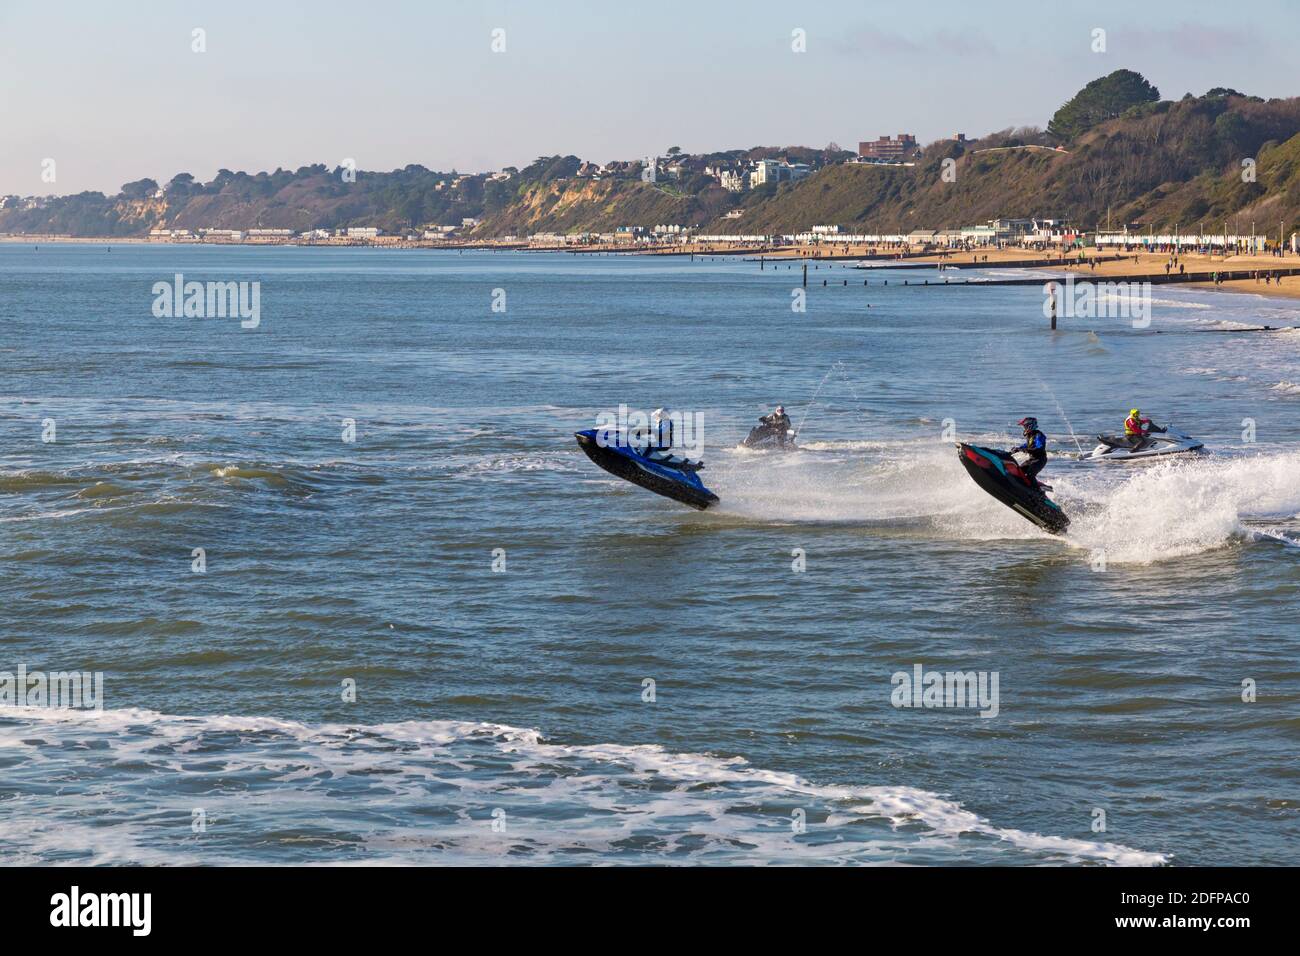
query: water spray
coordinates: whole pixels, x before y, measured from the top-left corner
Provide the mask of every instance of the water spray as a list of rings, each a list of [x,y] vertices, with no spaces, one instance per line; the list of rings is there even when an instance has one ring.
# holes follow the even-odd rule
[[[1080,456],[1084,455],[1084,451],[1076,435],[1071,422],[1052,389],[1040,378],[1035,377],[1039,384],[1047,393],[1053,402],[1062,419],[1066,422],[1071,438],[1075,444]]]

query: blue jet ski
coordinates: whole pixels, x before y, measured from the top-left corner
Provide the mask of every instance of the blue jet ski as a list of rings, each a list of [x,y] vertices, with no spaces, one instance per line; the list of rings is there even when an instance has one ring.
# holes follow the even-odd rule
[[[1052,534],[1062,534],[1069,525],[1069,520],[1058,505],[1047,497],[1045,490],[1050,487],[1032,481],[1024,472],[1011,454],[1003,451],[958,443],[959,458],[972,478],[985,492]]]
[[[629,444],[621,432],[591,429],[575,433],[579,447],[600,468],[618,477],[656,493],[703,511],[721,499],[705,487],[697,473],[703,466],[703,462],[696,462],[658,450],[647,452]]]

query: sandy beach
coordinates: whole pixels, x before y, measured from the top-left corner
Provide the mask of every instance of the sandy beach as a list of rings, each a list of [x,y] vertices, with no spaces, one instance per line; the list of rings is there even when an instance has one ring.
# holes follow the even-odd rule
[[[1287,276],[1266,283],[1262,277],[1272,270],[1300,267],[1300,256],[1289,253],[1281,257],[1269,255],[1246,255],[1212,256],[1184,252],[1178,258],[1178,263],[1191,275],[1204,276],[1207,283],[1211,282],[1213,273],[1225,271],[1234,272],[1252,270],[1260,272],[1260,278],[1238,279],[1223,282],[1216,286],[1207,286],[1218,291],[1253,293],[1273,297],[1300,298],[1300,276]],[[1083,266],[1070,266],[1066,271],[1078,274],[1089,274],[1097,278],[1163,272],[1170,258],[1166,253],[1129,253],[1121,261],[1099,262],[1095,267]],[[1088,250],[1089,256],[1096,254],[1096,250]],[[1178,265],[1172,269],[1177,274]]]

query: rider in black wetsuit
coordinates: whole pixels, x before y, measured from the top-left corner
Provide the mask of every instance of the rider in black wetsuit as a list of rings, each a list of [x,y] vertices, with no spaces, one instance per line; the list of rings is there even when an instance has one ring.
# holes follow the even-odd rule
[[[760,420],[777,439],[780,445],[786,445],[788,438],[788,433],[791,427],[791,421],[782,405],[778,405],[772,414],[760,417]]]
[[[1030,416],[1021,419],[1018,423],[1022,428],[1025,441],[1022,445],[1012,449],[1012,453],[1022,452],[1030,456],[1030,461],[1021,467],[1034,486],[1038,487],[1037,475],[1047,463],[1046,437],[1038,428],[1038,423],[1035,417]]]

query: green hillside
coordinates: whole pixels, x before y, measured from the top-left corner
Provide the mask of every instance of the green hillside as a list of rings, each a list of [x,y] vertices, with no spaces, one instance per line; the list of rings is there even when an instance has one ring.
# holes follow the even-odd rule
[[[474,219],[473,237],[611,231],[620,226],[696,225],[708,232],[782,234],[830,223],[855,231],[888,232],[959,227],[999,217],[1062,217],[1084,227],[1130,224],[1216,228],[1227,218],[1271,232],[1300,218],[1300,98],[1265,100],[1222,89],[1176,101],[1162,100],[1142,76],[1123,69],[1089,84],[1053,115],[1048,129],[1005,130],[971,142],[942,141],[929,145],[911,166],[845,164],[839,148],[767,147],[698,155],[671,154],[682,163],[674,178],[642,183],[639,163],[615,163],[599,171],[574,156],[541,157],[525,168],[470,176],[413,165],[388,172],[359,171],[351,182],[343,170],[322,165],[253,174],[223,170],[207,184],[180,173],[161,189],[151,179],[128,183],[116,197],[93,192],[49,199],[4,197],[0,233],[143,236],[152,228],[295,229],[377,226],[392,234]],[[704,171],[717,164],[776,157],[820,167],[801,182],[729,193]]]

